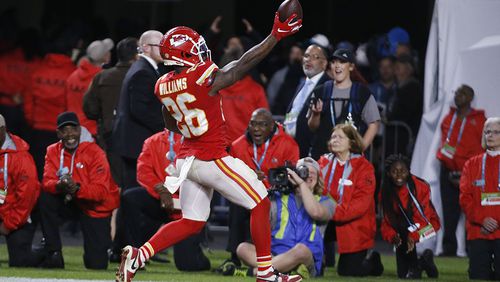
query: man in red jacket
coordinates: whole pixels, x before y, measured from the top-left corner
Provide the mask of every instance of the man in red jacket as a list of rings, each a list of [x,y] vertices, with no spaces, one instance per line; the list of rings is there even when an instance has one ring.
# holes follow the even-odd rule
[[[270,111],[264,108],[259,108],[254,111],[251,116],[246,133],[234,141],[231,146],[230,153],[232,156],[241,160],[256,172],[259,179],[269,188],[270,186],[268,179],[269,169],[284,166],[286,161],[295,164],[299,158],[299,149],[297,144],[293,138],[284,132],[283,127],[275,122]],[[222,271],[224,264],[230,261],[240,266],[240,262],[236,254],[236,249],[240,243],[244,242],[250,239],[250,230],[249,228],[250,212],[246,209],[234,204],[230,203],[229,218],[229,233],[228,242],[226,250],[231,253],[231,259],[224,262],[219,269]]]
[[[63,35],[59,38],[54,40],[49,48],[49,51],[26,82],[27,86],[24,90],[24,112],[26,121],[31,128],[30,151],[34,159],[38,173],[39,180],[42,176],[44,163],[44,158],[47,146],[57,141],[58,139],[55,133],[57,115],[66,110],[65,91],[65,85],[67,77],[75,70],[75,66],[72,61],[70,55],[72,46],[67,42],[71,41]]]
[[[166,129],[146,139],[138,159],[137,172],[137,179],[141,186],[128,189],[123,193],[121,205],[123,215],[127,220],[126,228],[129,232],[132,246],[141,246],[164,224],[172,220],[180,219],[182,215],[180,210],[179,193],[171,194],[162,186],[166,176],[171,175],[175,162],[175,157],[180,148],[183,139],[181,135],[170,132]],[[203,252],[200,246],[203,231],[174,245],[174,259],[177,269],[183,271],[198,271],[210,269],[210,262]]]
[[[12,134],[7,133],[4,116],[0,115],[0,184],[0,235],[4,235],[6,239],[9,256],[9,266],[21,267],[34,266],[37,264],[31,251],[31,245],[36,227],[31,223],[30,214],[38,198],[40,191],[40,186],[37,177],[36,169],[33,159],[29,153],[29,145],[22,139]]]
[[[441,145],[437,153],[437,157],[441,162],[440,185],[443,213],[444,226],[443,247],[443,251],[442,255],[451,256],[457,256],[457,240],[455,235],[460,215],[459,196],[459,183],[461,172],[466,161],[470,158],[484,151],[481,145],[481,139],[483,126],[486,120],[484,111],[475,109],[471,107],[471,103],[474,97],[474,91],[470,86],[463,84],[455,92],[454,102],[456,107],[451,107],[449,112],[443,120],[441,124]]]
[[[66,110],[71,111],[76,113],[82,125],[88,129],[93,136],[95,136],[97,132],[97,126],[96,121],[87,119],[87,118],[83,111],[83,99],[84,95],[96,74],[101,70],[103,65],[109,63],[111,56],[111,51],[114,46],[114,42],[109,38],[94,41],[86,48],[86,56],[80,61],[77,69],[67,78],[66,83],[65,96],[66,94]]]
[[[45,240],[45,248],[47,256],[40,266],[50,268],[64,268],[64,263],[61,251],[62,247],[59,231],[59,224],[63,219],[72,218],[80,219],[84,242],[84,263],[86,268],[93,269],[106,269],[108,265],[108,256],[107,251],[111,244],[110,220],[112,211],[119,206],[119,191],[111,176],[109,166],[104,153],[98,145],[94,143],[90,134],[85,128],[81,127],[77,115],[73,112],[63,112],[57,118],[57,135],[60,141],[49,146],[47,150],[42,188],[39,204],[41,216],[42,229]]]

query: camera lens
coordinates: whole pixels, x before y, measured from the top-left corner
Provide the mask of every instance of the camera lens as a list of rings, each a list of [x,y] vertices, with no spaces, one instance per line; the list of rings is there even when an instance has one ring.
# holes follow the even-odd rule
[[[309,174],[309,170],[307,166],[303,165],[300,166],[296,168],[296,170],[297,175],[302,179],[305,180],[308,178]]]

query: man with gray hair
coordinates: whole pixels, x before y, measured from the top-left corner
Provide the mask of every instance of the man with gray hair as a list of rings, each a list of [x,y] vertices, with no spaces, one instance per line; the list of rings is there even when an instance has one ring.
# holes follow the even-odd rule
[[[35,230],[35,225],[31,223],[30,214],[37,201],[40,191],[40,186],[37,176],[36,167],[32,157],[29,153],[29,145],[18,136],[8,133],[6,129],[6,125],[4,117],[0,114],[0,215],[0,236],[5,235],[9,257],[9,266],[14,267],[19,267],[36,266],[38,263],[32,253],[31,246]]]
[[[97,125],[95,121],[87,119],[83,112],[83,97],[91,82],[94,76],[101,70],[103,65],[109,63],[111,56],[111,51],[114,46],[114,42],[109,38],[102,40],[96,40],[89,44],[86,51],[86,56],[79,61],[77,69],[66,79],[66,88],[65,92],[66,98],[66,110],[71,111],[76,113],[82,125],[87,128],[94,137],[97,132]]]

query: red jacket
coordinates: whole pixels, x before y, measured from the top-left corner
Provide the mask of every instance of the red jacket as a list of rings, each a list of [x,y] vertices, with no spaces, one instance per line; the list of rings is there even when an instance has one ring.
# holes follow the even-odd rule
[[[460,195],[459,199],[460,205],[466,216],[466,231],[468,240],[483,239],[489,240],[500,239],[500,229],[496,229],[493,233],[486,235],[481,234],[480,231],[484,218],[491,217],[500,223],[500,205],[492,206],[481,206],[481,195],[482,189],[476,181],[481,179],[481,174],[482,160],[485,153],[473,157],[465,163],[460,181]],[[493,157],[486,153],[485,180],[484,192],[488,193],[499,193],[498,184],[500,156]]]
[[[31,61],[27,61],[21,48],[17,48],[0,56],[0,105],[13,106],[19,104],[13,100],[14,96],[18,94],[23,95],[26,86],[26,82],[34,68],[36,68],[40,61],[38,58]]]
[[[90,133],[82,128],[82,134],[80,138],[80,143],[75,152],[74,164],[72,177],[75,182],[80,183],[80,189],[76,194],[76,200],[78,205],[84,213],[91,217],[98,218],[109,217],[114,209],[119,206],[119,191],[111,176],[109,165],[104,152],[100,147],[91,140]],[[60,154],[63,147],[61,141],[48,146],[45,158],[45,163],[42,187],[45,192],[57,194],[55,186],[59,179],[57,174],[60,164]],[[65,150],[63,160],[63,166],[70,169],[72,155]]]
[[[462,121],[457,117],[452,130],[449,143],[452,147],[456,147],[456,151],[452,159],[442,154],[441,150],[446,141],[447,135],[450,128],[453,116],[456,111],[456,108],[451,107],[449,113],[443,120],[441,124],[441,144],[437,153],[437,157],[445,167],[452,171],[461,171],[466,161],[471,157],[479,154],[484,151],[481,145],[482,131],[486,119],[483,110],[472,109],[467,116],[461,140],[457,146],[457,141]]]
[[[32,156],[28,153],[29,145],[22,139],[12,134],[8,134],[12,142],[4,149],[0,149],[0,164],[2,168],[0,172],[0,179],[1,187],[5,187],[4,179],[3,175],[5,156],[8,155],[7,159],[8,183],[7,195],[4,204],[0,205],[0,221],[3,221],[6,228],[12,231],[17,229],[26,223],[31,212],[37,201],[40,191],[40,186],[38,179],[35,165]],[[9,142],[7,138],[5,142]]]
[[[267,187],[271,187],[267,178],[269,169],[285,165],[285,161],[289,161],[294,164],[299,160],[299,149],[297,144],[292,137],[285,133],[281,125],[279,125],[276,130],[275,134],[271,138],[265,157],[262,162],[261,169],[266,176],[266,178],[263,182]],[[253,143],[245,133],[232,143],[230,154],[234,157],[240,159],[252,169],[257,171],[257,167],[253,159],[254,159]],[[257,157],[260,161],[265,149],[265,144],[261,144],[257,149]]]
[[[65,91],[65,83],[68,76],[74,71],[75,67],[69,56],[58,54],[48,54],[43,60],[40,65],[33,73],[27,84],[24,95],[25,102],[24,107],[26,120],[31,127],[37,130],[56,131],[56,122],[58,114],[66,110]]]
[[[166,168],[171,164],[171,161],[167,159],[166,155],[169,151],[170,147],[169,136],[169,130],[165,130],[155,134],[145,140],[143,146],[142,150],[138,158],[137,167],[137,179],[140,185],[145,188],[150,195],[156,199],[160,199],[158,193],[155,191],[154,186],[165,181],[165,177],[167,176]],[[178,134],[174,134],[174,146],[173,148],[174,152],[178,152],[181,145],[181,140],[182,136]],[[182,212],[178,211],[172,214],[172,219],[182,218]],[[173,198],[179,198],[179,194],[178,192],[172,195]]]
[[[248,74],[244,78],[230,86],[219,91],[222,97],[222,107],[227,130],[228,145],[230,144],[235,140],[245,133],[253,111],[259,108],[269,108],[264,88],[258,83],[253,80]]]
[[[87,119],[87,118],[83,111],[83,97],[88,88],[91,83],[93,78],[102,68],[94,65],[89,62],[88,59],[85,58],[80,61],[78,68],[66,79],[66,88],[65,92],[67,105],[67,111],[72,111],[76,113],[80,121],[80,124],[88,129],[92,135],[96,135],[97,131],[97,126],[96,121]]]
[[[415,184],[416,193],[416,197],[423,210],[425,216],[429,221],[436,232],[440,229],[440,219],[431,201],[430,188],[429,184],[412,175],[412,178]],[[387,213],[386,212],[381,225],[381,235],[384,240],[391,243],[397,232],[390,223]],[[412,201],[408,191],[407,184],[399,188],[398,195],[405,209],[408,207],[408,202]],[[415,223],[419,223],[421,228],[425,227],[427,224],[426,220],[423,218],[415,205],[413,205],[413,214],[412,221]],[[417,243],[419,240],[419,236],[418,232],[413,232],[409,234]],[[399,214],[401,213],[397,203],[394,203],[394,212]]]
[[[374,243],[376,229],[375,214],[375,205],[374,196],[376,183],[375,178],[374,169],[371,163],[361,156],[351,158],[350,163],[352,170],[348,177],[346,182],[352,182],[344,184],[343,196],[341,200],[338,190],[339,182],[345,168],[338,163],[337,164],[334,175],[330,185],[330,195],[338,203],[332,220],[336,222],[336,229],[338,249],[338,253],[350,253],[372,248]],[[325,180],[325,189],[323,195],[327,195],[329,178],[331,173],[332,153],[321,157],[319,161],[320,167]]]

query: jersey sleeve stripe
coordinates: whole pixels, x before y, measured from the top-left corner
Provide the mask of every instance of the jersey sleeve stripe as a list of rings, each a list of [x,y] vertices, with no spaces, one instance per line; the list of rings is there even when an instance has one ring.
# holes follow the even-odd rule
[[[205,81],[217,67],[215,64],[212,64],[210,67],[205,70],[205,71],[195,83],[201,86]]]
[[[249,184],[243,177],[239,175],[228,166],[220,159],[215,160],[216,164],[223,173],[238,184],[257,204],[261,201],[260,197],[258,195],[252,188]]]

